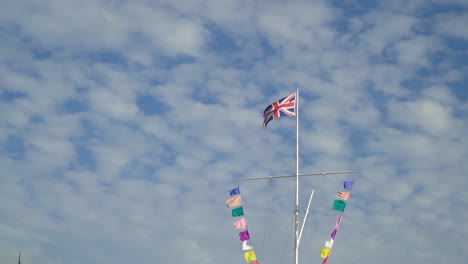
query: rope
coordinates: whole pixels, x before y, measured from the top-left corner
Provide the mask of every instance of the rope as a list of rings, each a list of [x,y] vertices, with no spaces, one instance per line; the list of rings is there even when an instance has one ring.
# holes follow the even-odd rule
[[[266,214],[265,216],[263,228],[263,238],[262,240],[260,253],[259,255],[263,257],[264,247],[267,235],[266,228],[268,225],[269,224],[268,221],[270,217],[272,212],[271,208],[271,193],[272,179],[270,179],[269,182],[267,196],[266,207],[270,213],[271,214]]]
[[[282,242],[284,245],[283,252],[281,256],[280,264],[284,262],[283,261],[286,249],[287,242],[289,239],[291,232],[292,234],[292,229],[293,225],[292,224],[294,217],[292,214],[290,217],[290,220],[288,224],[289,228],[285,228],[286,239]],[[287,229],[289,230],[286,230]],[[284,238],[284,235],[283,236]]]

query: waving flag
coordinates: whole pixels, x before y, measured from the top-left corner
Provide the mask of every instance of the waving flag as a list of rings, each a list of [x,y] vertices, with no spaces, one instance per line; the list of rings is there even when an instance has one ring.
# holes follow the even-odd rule
[[[240,194],[240,192],[239,187],[237,187],[229,191],[229,195],[232,196],[234,196]]]
[[[250,236],[248,230],[244,230],[246,231],[243,231],[239,233],[239,237],[241,241],[249,240],[250,238]]]
[[[242,240],[242,244],[241,247],[243,251],[248,251],[253,249],[253,246],[249,245],[247,241],[249,240],[244,240],[243,242]]]
[[[249,262],[257,260],[257,258],[255,254],[254,250],[250,250],[252,251],[248,251],[244,253],[244,255],[246,262]]]
[[[325,248],[327,247],[323,248],[320,250],[320,254],[321,258],[325,258],[324,259],[328,257],[330,253],[330,248]]]
[[[235,229],[239,230],[244,229],[247,227],[246,221],[244,217],[243,217],[239,219],[234,222],[233,224],[235,228]]]
[[[339,211],[343,212],[346,206],[346,202],[342,200],[335,200],[333,205],[332,208]]]
[[[236,207],[238,208],[234,208],[232,211],[232,216],[235,217],[241,216],[244,215],[243,208],[244,207]]]
[[[344,184],[343,185],[344,189],[351,190],[353,187],[354,181],[346,181],[342,183]]]
[[[337,194],[337,198],[341,199],[342,200],[347,201],[349,199],[350,193],[351,192],[343,192],[339,191]]]
[[[263,123],[263,127],[266,127],[268,123],[272,120],[280,117],[281,116],[295,116],[295,111],[296,93],[294,93],[290,95],[270,104],[264,111],[263,117],[264,119]]]
[[[227,198],[226,205],[228,207],[234,207],[241,206],[242,204],[241,200],[241,196],[239,195],[237,195],[232,197],[228,199]]]

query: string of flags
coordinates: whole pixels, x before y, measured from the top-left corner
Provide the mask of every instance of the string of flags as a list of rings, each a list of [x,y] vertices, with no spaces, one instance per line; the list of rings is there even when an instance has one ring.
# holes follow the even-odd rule
[[[257,258],[254,251],[253,246],[250,245],[248,241],[250,240],[250,235],[247,228],[247,224],[244,215],[240,193],[239,186],[229,191],[229,195],[232,196],[226,200],[226,207],[233,208],[231,213],[233,217],[238,218],[234,221],[233,225],[236,230],[240,230],[239,234],[239,238],[241,242],[241,248],[244,253],[244,257],[247,263],[254,264],[258,264]]]
[[[326,241],[324,247],[320,251],[320,255],[323,260],[322,264],[327,264],[328,258],[331,252],[335,239],[338,230],[340,226],[346,205],[346,204],[350,197],[351,191],[353,187],[354,181],[343,181],[343,187],[345,191],[339,191],[336,197],[337,199],[333,201],[332,209],[342,212],[338,218],[334,229],[330,235],[330,240]]]

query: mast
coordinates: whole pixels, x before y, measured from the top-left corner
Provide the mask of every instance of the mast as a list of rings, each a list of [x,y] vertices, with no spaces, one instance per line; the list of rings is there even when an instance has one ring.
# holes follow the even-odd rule
[[[299,253],[298,248],[298,243],[299,235],[298,231],[299,223],[299,91],[297,88],[296,93],[296,102],[295,107],[296,107],[295,111],[296,117],[296,175],[295,173],[296,178],[295,211],[295,240],[294,247],[295,255],[294,260],[295,258],[295,264],[298,264]]]

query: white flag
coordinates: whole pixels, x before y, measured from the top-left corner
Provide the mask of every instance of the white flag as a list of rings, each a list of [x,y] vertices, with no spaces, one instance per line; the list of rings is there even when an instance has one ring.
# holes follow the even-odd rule
[[[325,247],[328,248],[332,248],[334,241],[335,240],[331,239],[330,240],[325,242]]]
[[[245,241],[242,241],[242,250],[245,251],[252,250],[253,248],[253,246],[247,244],[247,240],[243,240]]]

